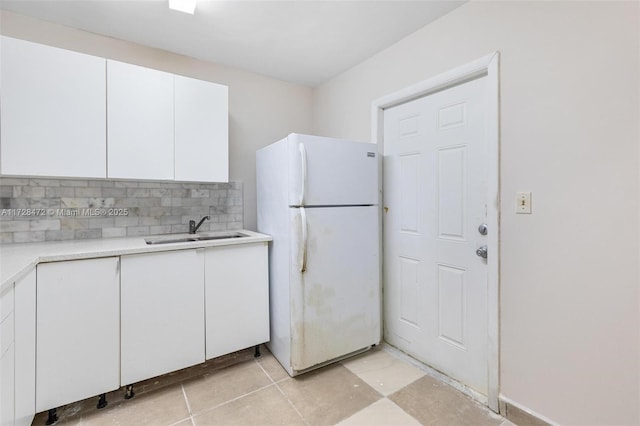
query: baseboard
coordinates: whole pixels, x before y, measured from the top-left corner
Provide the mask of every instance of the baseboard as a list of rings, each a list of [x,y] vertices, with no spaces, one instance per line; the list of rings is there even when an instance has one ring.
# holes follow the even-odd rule
[[[518,426],[557,426],[557,423],[521,405],[502,395],[499,395],[499,404],[500,414],[508,420]]]

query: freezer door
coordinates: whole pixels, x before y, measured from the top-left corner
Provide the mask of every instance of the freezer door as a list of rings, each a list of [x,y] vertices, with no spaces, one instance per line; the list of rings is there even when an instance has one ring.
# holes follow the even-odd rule
[[[378,211],[376,206],[362,207],[290,208],[291,222],[295,231],[291,233],[297,241],[292,241],[291,284],[291,365],[294,370],[303,370],[381,342],[378,220]]]
[[[289,206],[329,206],[352,205],[373,205],[378,203],[378,169],[377,146],[374,144],[296,134],[288,136],[289,154]]]

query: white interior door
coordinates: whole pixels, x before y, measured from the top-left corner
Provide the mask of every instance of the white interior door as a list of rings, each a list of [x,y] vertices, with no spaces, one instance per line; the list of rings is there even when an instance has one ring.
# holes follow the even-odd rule
[[[485,125],[487,78],[482,77],[386,110],[384,114],[384,252],[385,337],[388,342],[481,393],[487,396],[487,259],[477,255],[475,250],[487,244],[487,236],[481,234],[477,228],[487,219],[487,142]]]

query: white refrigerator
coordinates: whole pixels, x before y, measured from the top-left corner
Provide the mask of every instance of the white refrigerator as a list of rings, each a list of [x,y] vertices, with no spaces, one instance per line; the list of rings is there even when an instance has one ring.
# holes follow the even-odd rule
[[[267,346],[291,377],[366,350],[381,341],[381,313],[378,158],[374,144],[297,134],[291,134],[286,138],[259,150],[256,155],[258,231],[274,237],[269,249],[270,306],[270,325],[271,339]]]

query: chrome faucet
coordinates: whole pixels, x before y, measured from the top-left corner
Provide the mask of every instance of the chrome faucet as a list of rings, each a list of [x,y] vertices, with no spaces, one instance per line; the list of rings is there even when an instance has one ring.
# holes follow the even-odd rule
[[[210,216],[204,216],[202,218],[197,225],[195,221],[190,219],[189,224],[189,234],[195,234],[204,221],[210,219]]]

